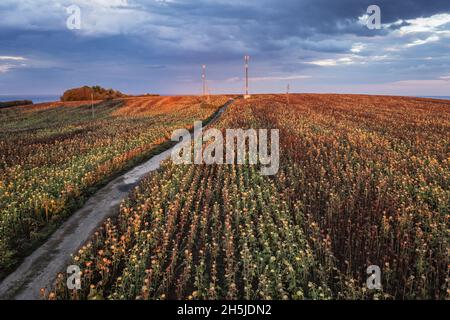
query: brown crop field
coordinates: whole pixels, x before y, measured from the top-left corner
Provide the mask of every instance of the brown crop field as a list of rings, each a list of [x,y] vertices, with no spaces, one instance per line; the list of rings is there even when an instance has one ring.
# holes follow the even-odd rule
[[[232,128],[271,128],[280,130],[280,169],[275,176],[261,176],[257,165],[198,165],[192,164],[176,165],[168,160],[161,169],[148,175],[121,205],[117,217],[108,220],[74,256],[72,263],[81,269],[81,290],[69,290],[66,285],[66,273],[55,276],[55,289],[43,292],[46,299],[449,299],[449,246],[448,223],[450,204],[450,101],[380,96],[291,94],[288,103],[285,95],[258,95],[246,100],[238,99],[224,112],[215,127],[223,131]],[[19,230],[29,237],[60,214],[68,196],[76,198],[82,190],[123,165],[124,160],[144,145],[149,148],[175,126],[186,126],[196,117],[207,117],[209,113],[200,113],[194,98],[151,97],[126,100],[125,106],[106,111],[108,118],[60,128],[55,142],[55,129],[40,131],[24,130],[18,138],[2,129],[3,168],[2,203],[9,204],[2,211],[2,224],[9,228],[2,238]],[[382,271],[382,288],[376,291],[366,288],[367,267],[377,265]],[[81,168],[94,160],[101,165],[74,176],[70,168]],[[120,117],[144,117],[144,124],[110,119],[110,114]],[[163,133],[154,124],[158,116],[165,120]],[[13,153],[11,145],[24,144],[19,154]],[[69,156],[78,153],[87,155],[78,161]],[[2,257],[12,246],[3,242]],[[53,152],[44,151],[42,144],[51,144]],[[104,152],[89,153],[92,144]],[[57,171],[49,170],[48,162],[60,167]],[[34,187],[36,181],[50,188]],[[104,144],[113,137],[119,143]],[[134,136],[139,128],[141,136]],[[57,144],[62,139],[68,143]]]

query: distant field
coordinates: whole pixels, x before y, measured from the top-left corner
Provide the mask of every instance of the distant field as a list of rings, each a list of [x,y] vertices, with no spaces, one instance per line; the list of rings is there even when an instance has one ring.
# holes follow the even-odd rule
[[[410,98],[343,95],[290,95],[290,105],[283,95],[266,95],[236,101],[222,116],[217,128],[280,128],[281,166],[279,173],[273,177],[261,176],[257,167],[248,165],[191,165],[175,166],[170,161],[159,171],[149,175],[122,205],[117,219],[108,221],[78,253],[72,262],[82,268],[82,291],[68,291],[63,274],[58,277],[55,291],[49,294],[50,299],[279,299],[444,299],[448,298],[448,217],[450,201],[450,102]],[[366,287],[368,265],[379,265],[383,274],[383,290],[370,292]],[[130,101],[127,107],[114,109],[111,114],[132,116],[150,113],[167,118],[156,110],[133,108],[134,101]],[[110,125],[102,129],[114,133],[125,131]],[[53,154],[55,161],[66,151],[60,149]],[[40,218],[44,222],[52,217],[41,211]],[[87,143],[89,135],[83,137],[76,145]],[[19,215],[15,215],[17,224],[22,221]],[[25,183],[22,190],[29,190]]]
[[[155,97],[143,97],[103,103],[95,101],[95,113],[92,119],[91,102],[57,102],[10,108],[0,110],[0,279],[18,264],[21,258],[44,239],[99,186],[124,169],[142,160],[158,150],[161,144],[168,140],[173,130],[192,126],[195,120],[207,119],[223,104],[228,100],[224,97],[213,97],[210,106],[204,107],[200,98],[192,97],[163,98]]]

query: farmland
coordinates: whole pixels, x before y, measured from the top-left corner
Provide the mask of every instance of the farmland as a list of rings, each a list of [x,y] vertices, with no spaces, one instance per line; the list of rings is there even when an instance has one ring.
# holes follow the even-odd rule
[[[194,120],[210,118],[226,101],[226,97],[213,97],[210,105],[206,105],[197,97],[138,97],[104,102],[96,101],[93,113],[89,102],[61,102],[2,109],[0,114],[0,279],[15,267],[22,257],[27,254],[40,243],[96,190],[115,175],[159,151],[170,138],[172,130],[182,127],[190,128]]]
[[[411,98],[343,95],[290,95],[289,106],[284,95],[259,95],[247,100],[238,100],[229,107],[215,126],[222,130],[229,128],[276,128],[280,130],[280,170],[276,176],[261,176],[257,165],[175,165],[169,161],[158,171],[146,177],[121,205],[117,218],[108,220],[74,256],[72,262],[82,269],[82,290],[67,289],[65,274],[55,275],[56,283],[53,291],[42,292],[49,299],[448,299],[448,215],[450,203],[450,102]],[[366,286],[366,268],[371,265],[378,265],[383,273],[381,290],[368,290]],[[141,111],[130,107],[113,110],[113,114],[132,115]]]

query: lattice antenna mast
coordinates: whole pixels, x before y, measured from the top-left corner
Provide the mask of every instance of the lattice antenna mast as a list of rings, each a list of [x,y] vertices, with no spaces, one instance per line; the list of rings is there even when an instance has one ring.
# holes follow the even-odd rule
[[[245,64],[245,97],[248,98],[249,96],[249,64],[250,56],[246,55],[244,58]]]
[[[202,65],[202,74],[203,90],[203,97],[206,97],[207,92],[206,87],[206,65]]]

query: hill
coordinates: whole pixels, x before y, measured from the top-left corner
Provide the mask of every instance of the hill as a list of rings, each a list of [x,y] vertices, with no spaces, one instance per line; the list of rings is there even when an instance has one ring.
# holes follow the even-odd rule
[[[95,86],[91,87],[87,86],[82,86],[84,87],[78,88],[70,89],[64,92],[63,96],[61,97],[61,101],[65,102],[68,101],[76,101],[91,100],[93,93],[93,99],[96,100],[114,99],[117,98],[126,97],[126,95],[116,90],[110,89],[106,89],[99,86]]]

